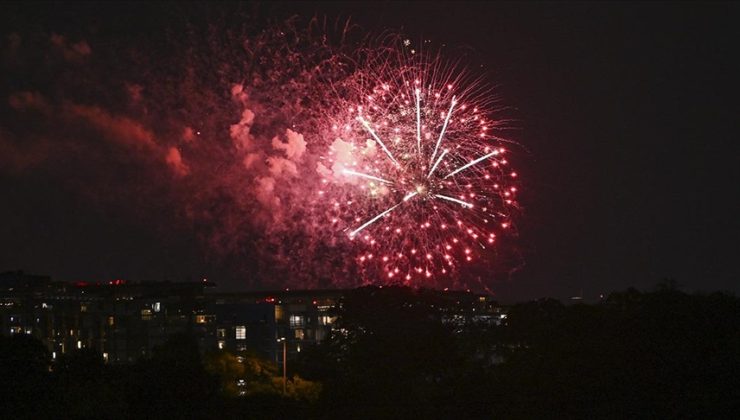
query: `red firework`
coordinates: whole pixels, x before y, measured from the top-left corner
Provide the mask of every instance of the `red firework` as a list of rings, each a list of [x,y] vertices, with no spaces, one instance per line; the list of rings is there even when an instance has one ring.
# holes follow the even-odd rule
[[[328,215],[330,224],[358,249],[357,262],[368,276],[376,280],[381,272],[383,281],[422,285],[434,278],[451,276],[461,264],[474,261],[495,244],[497,235],[512,228],[511,214],[517,205],[517,173],[508,166],[506,142],[500,135],[508,121],[498,118],[495,97],[477,80],[472,80],[456,68],[442,66],[440,58],[430,59],[411,50],[411,55],[398,54],[397,59],[380,61],[360,72],[351,85],[343,88],[337,115],[330,116],[330,131],[334,140],[319,166],[323,185],[319,193],[330,209]]]

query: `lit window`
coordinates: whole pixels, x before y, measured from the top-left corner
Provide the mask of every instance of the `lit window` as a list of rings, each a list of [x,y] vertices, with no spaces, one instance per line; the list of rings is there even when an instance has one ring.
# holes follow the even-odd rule
[[[108,326],[114,326],[115,322],[115,320],[114,316],[110,316],[107,318],[107,322]]]
[[[304,339],[304,336],[305,334],[303,329],[296,329],[295,332],[295,338],[300,340]]]
[[[217,337],[220,338],[225,338],[226,334],[226,332],[224,328],[221,328],[217,329]]]
[[[321,315],[318,320],[320,325],[329,325],[333,323],[333,319],[331,316],[325,315]]]
[[[304,324],[304,317],[300,315],[291,315],[289,320],[291,329],[292,328],[302,328]]]
[[[246,327],[244,326],[237,326],[235,330],[235,338],[238,340],[242,340],[246,339]]]
[[[161,308],[160,302],[157,302],[153,304],[153,308],[154,312],[160,312]]]
[[[109,361],[109,354],[107,352],[105,352],[103,353],[102,354],[105,364],[106,363]]]
[[[79,339],[77,342],[77,348],[80,349],[82,348],[82,343]]]
[[[80,308],[80,312],[87,312],[87,305],[85,304],[81,304]]]
[[[141,319],[144,320],[150,320],[152,316],[152,313],[151,309],[142,309],[141,312]]]
[[[225,341],[218,341],[218,349],[224,349],[225,345]]]
[[[206,316],[204,315],[196,315],[196,323],[201,324],[207,323],[206,322]]]

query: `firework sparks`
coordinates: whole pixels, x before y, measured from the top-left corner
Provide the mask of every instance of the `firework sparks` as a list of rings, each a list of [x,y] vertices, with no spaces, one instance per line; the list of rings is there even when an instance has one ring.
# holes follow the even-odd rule
[[[462,166],[445,176],[444,178],[447,178],[457,174],[491,157],[495,156],[499,154],[498,149],[486,155],[472,161]]]
[[[456,71],[442,67],[437,60],[425,60],[416,58],[384,63],[365,72],[339,108],[347,111],[332,116],[332,132],[341,151],[324,157],[341,174],[355,179],[351,184],[326,176],[330,216],[333,224],[348,234],[358,252],[357,261],[368,278],[377,280],[380,274],[387,280],[419,285],[456,273],[461,264],[473,261],[494,243],[499,231],[512,228],[511,215],[516,206],[516,174],[509,170],[500,132],[505,124],[494,117],[493,101],[485,90]],[[376,145],[383,153],[374,153]]]
[[[358,120],[362,123],[363,127],[371,134],[377,143],[381,146],[383,150],[394,164],[398,165],[398,163],[386,146],[378,136],[366,120],[360,116],[358,116]]]
[[[392,184],[393,182],[382,178],[362,173],[347,169],[344,169],[342,172],[347,175],[352,175],[365,178],[370,179],[389,184]]]
[[[435,194],[434,197],[453,202],[460,204],[464,207],[472,208],[474,206],[473,205],[464,201],[451,197],[440,194]]]

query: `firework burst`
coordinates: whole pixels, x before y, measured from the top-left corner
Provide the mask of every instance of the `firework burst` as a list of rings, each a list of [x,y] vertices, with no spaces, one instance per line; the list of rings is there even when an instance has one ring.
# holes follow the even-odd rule
[[[435,279],[454,275],[462,264],[473,262],[488,253],[501,233],[511,229],[511,213],[516,208],[517,174],[510,168],[505,139],[499,136],[508,121],[496,118],[495,97],[476,80],[454,67],[444,66],[439,58],[430,58],[421,54],[399,54],[398,58],[377,63],[353,79],[356,83],[346,90],[338,115],[330,116],[330,132],[335,140],[320,165],[323,187],[319,193],[331,208],[329,215],[332,228],[344,234],[357,250],[356,262],[368,278],[408,284],[427,284]]]

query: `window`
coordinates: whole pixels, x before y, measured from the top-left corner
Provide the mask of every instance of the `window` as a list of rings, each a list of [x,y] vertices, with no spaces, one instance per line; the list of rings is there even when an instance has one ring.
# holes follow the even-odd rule
[[[80,307],[80,312],[87,312],[87,305],[85,304],[81,304]]]
[[[161,308],[161,306],[160,302],[156,302],[153,304],[153,308],[154,312],[160,312]]]
[[[294,334],[296,339],[303,340],[305,334],[303,329],[296,329]]]
[[[204,315],[196,315],[196,323],[201,324],[207,323],[206,322],[206,316]]]
[[[221,328],[217,329],[217,337],[220,338],[225,338],[226,336],[226,331],[224,328]]]
[[[144,320],[150,320],[152,316],[152,310],[150,309],[142,309],[141,312],[141,319]]]
[[[331,316],[325,315],[320,315],[318,320],[320,325],[329,325],[333,323],[333,320]]]
[[[108,316],[107,321],[108,326],[112,326],[111,327],[115,325],[115,320],[114,316]]]
[[[291,329],[292,328],[302,328],[304,325],[304,317],[300,315],[291,315],[289,320]]]
[[[225,341],[218,341],[218,349],[222,350],[223,348],[224,350],[225,345]]]
[[[235,330],[235,338],[238,340],[242,340],[246,339],[246,327],[244,326],[237,326]]]

